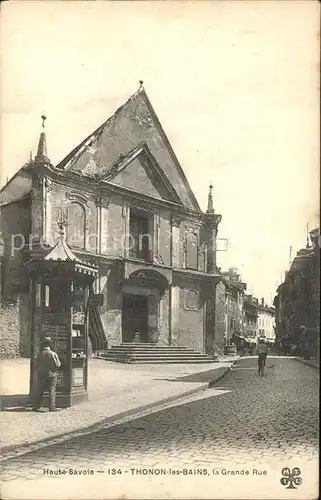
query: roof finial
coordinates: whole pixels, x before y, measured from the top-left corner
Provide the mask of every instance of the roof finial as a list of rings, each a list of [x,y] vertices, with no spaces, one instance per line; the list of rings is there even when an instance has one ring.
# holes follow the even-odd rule
[[[292,262],[292,246],[290,246],[289,257],[289,266],[291,266]]]
[[[59,233],[60,239],[64,240],[65,238],[66,231],[66,227],[68,224],[67,219],[67,215],[62,205],[57,218],[57,224],[59,229]]]
[[[143,80],[139,80],[139,85],[140,85],[139,89],[142,89],[143,87],[144,81]]]
[[[42,121],[42,131],[39,139],[37,153],[35,159],[36,162],[41,162],[50,163],[50,161],[47,155],[46,135],[45,132],[45,121],[47,118],[44,113],[43,113],[41,117]]]
[[[208,202],[207,211],[208,214],[213,213],[214,213],[213,202],[212,192],[213,186],[212,181],[209,186]]]
[[[310,248],[309,235],[309,224],[307,221],[306,228],[306,249],[309,249]]]
[[[66,223],[62,220],[58,220],[57,223],[59,230],[59,235],[61,239],[64,239],[66,231],[65,232]]]

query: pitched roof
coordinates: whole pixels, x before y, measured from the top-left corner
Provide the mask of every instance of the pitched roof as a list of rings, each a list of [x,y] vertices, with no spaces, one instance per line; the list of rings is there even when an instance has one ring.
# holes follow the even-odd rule
[[[91,161],[97,165],[97,173],[103,177],[122,156],[126,155],[142,143],[146,143],[153,156],[185,207],[191,210],[200,211],[198,203],[191,189],[183,171],[142,85],[114,114],[76,147],[58,164],[57,168],[81,173]]]
[[[163,192],[163,196],[170,201],[182,205],[181,201],[172,185],[168,180],[163,171],[158,164],[155,158],[149,149],[146,143],[142,143],[126,154],[120,157],[110,168],[102,178],[102,180],[110,183],[114,183],[120,173],[132,164],[133,161],[137,158],[141,158],[144,162],[146,171],[150,170],[151,172],[146,172],[147,176],[152,176],[157,184],[159,190]],[[144,184],[144,193],[147,194],[146,189],[146,184]],[[146,159],[149,166],[147,170]]]
[[[93,276],[98,274],[98,268],[90,262],[82,260],[75,255],[72,251],[67,244],[65,240],[65,234],[62,228],[59,237],[56,243],[53,248],[49,250],[45,256],[38,258],[33,258],[29,261],[25,263],[25,266],[31,270],[35,264],[37,270],[39,271],[39,265],[45,265],[45,262],[57,264],[56,263],[66,262],[74,264],[74,269],[78,272],[89,274]]]
[[[76,256],[68,246],[65,240],[61,235],[53,248],[44,256],[43,260],[64,261],[73,261],[81,263],[85,263],[82,260],[77,257]]]

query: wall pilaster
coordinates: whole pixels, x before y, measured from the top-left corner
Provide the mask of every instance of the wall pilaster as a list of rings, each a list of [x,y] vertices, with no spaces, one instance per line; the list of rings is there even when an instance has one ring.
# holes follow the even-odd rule
[[[180,290],[179,286],[172,286],[171,289],[171,344],[176,346],[177,342],[178,333],[179,319],[179,308]]]
[[[171,231],[172,247],[172,255],[171,259],[172,267],[176,268],[180,268],[180,232],[181,218],[177,217],[178,216],[173,216],[172,219]]]

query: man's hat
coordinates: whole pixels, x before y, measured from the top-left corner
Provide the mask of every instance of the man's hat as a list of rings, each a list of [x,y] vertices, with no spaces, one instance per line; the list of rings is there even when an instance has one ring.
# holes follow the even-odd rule
[[[46,337],[42,339],[40,343],[42,345],[50,345],[48,346],[52,345],[53,342],[51,338],[50,337]]]

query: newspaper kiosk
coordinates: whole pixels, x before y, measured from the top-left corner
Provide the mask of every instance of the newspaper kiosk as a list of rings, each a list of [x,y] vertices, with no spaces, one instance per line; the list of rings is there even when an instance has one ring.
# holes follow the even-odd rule
[[[50,337],[62,364],[58,375],[56,403],[58,407],[67,407],[88,400],[87,386],[88,376],[88,319],[89,299],[91,286],[98,273],[98,268],[89,262],[84,262],[75,256],[65,241],[64,225],[60,224],[60,237],[55,245],[44,257],[31,260],[26,266],[30,279],[30,288],[32,305],[31,336],[30,387],[29,399],[34,400],[37,381],[36,360],[42,339]]]

